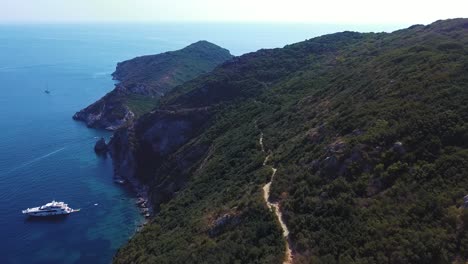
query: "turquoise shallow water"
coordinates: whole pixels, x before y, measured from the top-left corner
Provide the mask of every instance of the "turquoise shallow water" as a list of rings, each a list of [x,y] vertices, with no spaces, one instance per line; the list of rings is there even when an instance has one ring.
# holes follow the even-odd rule
[[[350,28],[341,26],[281,25],[235,25],[231,24],[217,25],[196,24],[192,25],[176,24],[152,25],[135,24],[131,25],[34,25],[0,25],[0,210],[2,214],[0,218],[0,263],[109,263],[116,250],[129,239],[142,219],[134,204],[135,200],[132,194],[113,183],[111,160],[97,157],[92,149],[97,137],[109,137],[111,133],[86,128],[83,124],[70,119],[74,112],[94,101],[112,89],[113,85],[110,75],[117,62],[140,55],[157,53],[180,48],[201,39],[206,39],[229,49],[236,55],[266,47],[278,47],[318,35]],[[29,219],[20,214],[22,209],[43,204],[53,199],[65,201],[73,208],[82,208],[81,212],[57,219]],[[361,27],[353,29],[368,30],[387,30],[393,27]],[[48,95],[43,92],[46,88],[52,92]]]

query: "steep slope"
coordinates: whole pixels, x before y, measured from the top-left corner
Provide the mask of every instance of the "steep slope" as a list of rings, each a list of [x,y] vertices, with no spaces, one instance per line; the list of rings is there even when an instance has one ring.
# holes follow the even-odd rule
[[[346,32],[323,36],[280,49],[263,50],[233,59],[208,74],[179,86],[163,98],[158,109],[140,118],[132,128],[119,130],[112,140],[111,145],[116,173],[137,178],[149,186],[152,200],[159,215],[116,254],[115,263],[281,263],[286,259],[285,242],[279,221],[263,200],[263,186],[271,181],[270,202],[278,204],[289,232],[287,239],[291,246],[295,263],[462,263],[468,258],[468,214],[463,207],[463,196],[468,194],[468,54],[468,19],[437,21],[429,26],[419,25],[391,33],[365,34]],[[269,156],[265,167],[264,162],[267,152]],[[262,145],[258,140],[263,132]]]
[[[114,90],[110,92],[101,99],[82,110],[76,113],[73,117],[76,120],[84,121],[90,127],[114,130],[128,123],[131,123],[134,119],[149,111],[156,106],[159,98],[173,88],[202,74],[205,74],[232,57],[228,51],[224,49],[206,41],[199,41],[188,46],[180,50],[155,55],[151,55],[139,57],[126,61],[118,63],[116,70],[112,75],[114,79],[119,81]]]

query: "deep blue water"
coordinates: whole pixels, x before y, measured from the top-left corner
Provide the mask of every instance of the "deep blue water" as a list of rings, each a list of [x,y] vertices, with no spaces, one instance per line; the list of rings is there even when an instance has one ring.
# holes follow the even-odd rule
[[[217,25],[197,24],[115,25],[0,25],[0,252],[0,263],[109,263],[116,250],[129,239],[142,219],[134,205],[134,196],[112,182],[111,160],[97,157],[92,150],[96,137],[109,137],[110,133],[86,128],[83,124],[70,119],[74,112],[88,105],[112,89],[113,85],[110,75],[117,62],[144,54],[152,54],[181,48],[200,39],[208,40],[231,50],[235,56],[262,48],[278,47],[326,33],[348,29],[365,31],[397,29],[397,27],[359,26],[355,27],[308,25],[273,25],[225,24]],[[73,208],[82,208],[81,212],[57,219],[29,219],[20,214],[22,209],[43,204],[53,199],[65,201]],[[46,87],[52,92],[48,95],[44,93]]]

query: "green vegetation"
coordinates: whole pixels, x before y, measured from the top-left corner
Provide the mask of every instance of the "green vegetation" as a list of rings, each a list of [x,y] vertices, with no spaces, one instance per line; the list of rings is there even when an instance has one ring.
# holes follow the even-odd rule
[[[206,41],[199,41],[188,46],[180,50],[153,55],[139,57],[123,62],[119,63],[116,70],[113,74],[114,78],[118,79],[123,86],[131,91],[122,96],[123,104],[129,107],[136,117],[139,117],[157,106],[160,96],[173,88],[210,71],[220,64],[233,57],[228,50],[224,49]]]
[[[139,117],[146,113],[150,112],[153,109],[158,105],[159,99],[160,98],[149,97],[141,95],[134,94],[130,95],[129,95],[124,98],[125,103],[124,104],[128,106],[135,115],[135,116]]]
[[[177,198],[163,205],[156,221],[132,239],[130,246],[121,250],[119,256],[115,259],[117,263],[129,263],[133,261],[140,263],[243,263],[254,261],[264,263],[274,263],[284,255],[283,249],[284,245],[279,227],[275,224],[274,217],[264,205],[259,187],[269,173],[261,170],[263,157],[257,150],[257,132],[254,126],[238,122],[233,112],[229,117],[226,117],[209,131],[214,134],[210,138],[218,137],[212,144],[213,157],[204,164],[204,168],[194,172],[193,180],[189,186],[178,194]],[[220,132],[223,127],[232,125],[232,121],[239,125],[232,134],[223,136]],[[232,219],[226,224],[216,228],[216,220],[226,214],[232,215]],[[228,147],[224,145],[234,140],[238,144]],[[207,138],[203,138],[196,144],[203,144]]]
[[[126,61],[118,63],[116,71],[112,74],[114,78],[119,81],[115,89],[96,102],[86,108],[75,114],[74,119],[85,121],[89,127],[104,128],[113,130],[133,122],[133,120],[148,112],[156,106],[160,97],[169,91],[173,88],[208,72],[232,57],[229,51],[206,41],[199,41],[188,46],[180,50],[163,53],[155,55],[150,55],[139,57]]]
[[[174,87],[210,71],[220,64],[232,58],[229,51],[207,41],[199,41],[182,49],[175,51],[167,52],[155,55],[150,55],[138,57],[130,60],[118,63],[116,71],[113,74],[114,78],[118,79],[123,86],[135,93],[143,92],[158,95],[164,94]]]
[[[214,114],[205,128],[184,145],[162,159],[161,168],[143,172],[146,182],[154,189],[162,180],[169,181],[180,178],[180,155],[203,145],[206,149],[186,171],[186,181],[170,201],[158,206],[160,213],[115,256],[115,263],[281,263],[284,256],[284,242],[279,224],[262,200],[261,186],[268,181],[271,171],[262,165],[264,156],[258,143],[259,134],[263,131],[265,148],[272,154],[270,161],[278,170],[272,185],[272,197],[279,201],[288,227],[297,263],[464,263],[468,258],[468,211],[462,208],[463,197],[468,193],[468,28],[468,19],[437,21],[429,26],[415,26],[388,34],[365,34],[346,32],[324,36],[278,49],[261,51],[235,58],[212,72],[180,86],[164,97],[159,108],[192,108],[210,106]],[[231,220],[219,227],[215,221],[225,215]],[[139,122],[147,124],[152,115],[145,115]],[[138,129],[145,131],[143,124]]]

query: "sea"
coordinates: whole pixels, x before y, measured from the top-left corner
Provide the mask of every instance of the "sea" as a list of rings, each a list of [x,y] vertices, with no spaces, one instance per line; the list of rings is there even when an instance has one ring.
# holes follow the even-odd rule
[[[207,40],[230,50],[232,54],[239,55],[263,48],[275,48],[324,34],[347,30],[366,32],[392,31],[398,29],[400,25],[328,25],[312,24],[184,23],[125,24],[115,23],[111,24],[0,24],[0,264],[19,263],[110,263],[116,251],[129,240],[144,220],[135,205],[135,195],[130,191],[112,181],[112,158],[97,156],[93,150],[94,143],[101,137],[109,139],[111,132],[87,128],[83,123],[72,120],[73,114],[101,97],[115,87],[111,75],[117,62],[139,56],[179,49],[198,40]],[[73,208],[82,210],[65,217],[49,218],[29,218],[21,214],[21,210],[44,204],[53,200],[63,201]]]

